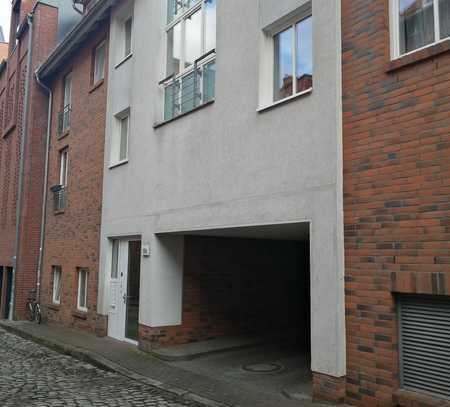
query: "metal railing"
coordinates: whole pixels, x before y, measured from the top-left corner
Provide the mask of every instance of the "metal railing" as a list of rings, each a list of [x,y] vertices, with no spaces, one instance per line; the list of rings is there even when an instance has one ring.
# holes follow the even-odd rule
[[[51,190],[53,193],[54,207],[54,211],[60,211],[64,210],[67,206],[67,186],[57,185],[53,187],[52,186]]]
[[[70,130],[71,116],[71,107],[70,105],[66,105],[60,113],[59,111],[58,118],[58,135],[60,136],[66,133]]]
[[[188,112],[208,102],[214,100],[215,96],[215,50],[212,50],[201,57],[194,61],[193,68],[179,76],[172,75],[158,83],[164,87],[164,120],[170,120],[180,115]]]

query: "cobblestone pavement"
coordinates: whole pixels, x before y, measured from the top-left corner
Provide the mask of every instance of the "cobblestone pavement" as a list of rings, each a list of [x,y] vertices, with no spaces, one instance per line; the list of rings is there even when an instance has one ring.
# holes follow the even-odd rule
[[[115,373],[102,371],[88,364],[60,354],[47,348],[8,333],[0,328],[0,407],[46,407],[61,406],[76,407],[109,406],[119,407],[134,406],[171,407],[202,407],[198,403],[180,399],[176,396],[153,387],[137,382]]]

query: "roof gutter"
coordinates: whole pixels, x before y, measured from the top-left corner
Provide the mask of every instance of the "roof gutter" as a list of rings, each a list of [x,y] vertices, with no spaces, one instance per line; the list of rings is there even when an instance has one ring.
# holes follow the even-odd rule
[[[29,97],[31,77],[32,50],[33,26],[34,10],[27,15],[28,37],[27,64],[27,72],[25,86],[24,103],[22,123],[22,128],[20,154],[18,181],[18,194],[16,210],[16,218],[15,235],[12,276],[11,297],[9,311],[9,319],[13,321],[15,312],[15,294],[16,278],[18,266],[18,257],[20,249],[21,229],[21,215],[23,196],[24,172],[25,164],[26,144],[28,136]]]

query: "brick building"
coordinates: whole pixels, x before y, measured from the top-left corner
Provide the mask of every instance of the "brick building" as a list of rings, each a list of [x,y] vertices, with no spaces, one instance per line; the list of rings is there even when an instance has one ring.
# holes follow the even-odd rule
[[[44,3],[34,0],[13,0],[12,5],[10,39],[7,59],[0,64],[0,282],[0,318],[11,316],[23,318],[29,290],[36,287],[36,275],[40,243],[41,209],[44,163],[43,157],[46,127],[47,108],[46,97],[35,80],[33,73],[48,55],[64,32],[70,28],[74,12],[60,13],[55,5],[59,1],[48,1]],[[64,21],[64,28],[59,27],[59,21]],[[15,306],[13,311],[10,306],[11,302]]]
[[[105,318],[97,318],[96,308],[102,197],[103,161],[106,105],[109,25],[109,5],[104,8],[104,1],[100,7],[87,8],[84,17],[40,68],[38,74],[41,79],[51,90],[53,97],[47,192],[47,204],[41,302],[48,320],[83,329],[105,331]]]
[[[449,182],[450,114],[450,16],[447,2],[342,0],[343,82],[344,205],[345,213],[347,348],[347,374],[346,399],[349,403],[364,406],[442,406],[450,396],[449,330],[450,260],[450,186]]]

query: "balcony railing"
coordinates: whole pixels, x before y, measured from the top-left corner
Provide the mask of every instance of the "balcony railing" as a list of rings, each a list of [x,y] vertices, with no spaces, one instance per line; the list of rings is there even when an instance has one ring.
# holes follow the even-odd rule
[[[66,105],[60,113],[59,111],[58,118],[58,134],[59,136],[63,135],[68,132],[70,128],[71,116],[71,107],[70,105]]]
[[[54,207],[54,211],[60,211],[64,210],[67,206],[67,186],[57,185],[53,187],[52,186],[51,190],[53,193]]]
[[[164,89],[164,121],[170,120],[180,115],[188,112],[208,102],[214,100],[215,96],[215,50],[212,50],[195,61],[191,70],[181,75],[176,76],[172,75],[160,82]]]

